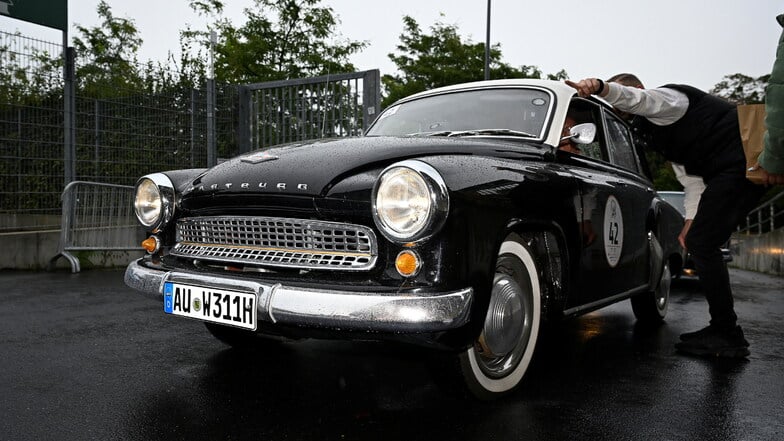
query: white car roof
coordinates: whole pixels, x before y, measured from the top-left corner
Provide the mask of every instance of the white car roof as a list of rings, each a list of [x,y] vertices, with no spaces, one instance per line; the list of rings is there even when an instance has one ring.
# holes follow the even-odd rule
[[[493,80],[464,83],[432,89],[414,94],[400,100],[402,102],[425,96],[447,92],[454,91],[484,88],[511,87],[538,87],[548,89],[554,93],[557,99],[561,100],[566,99],[567,101],[577,92],[573,88],[567,85],[562,81],[531,79],[505,79],[501,80]]]

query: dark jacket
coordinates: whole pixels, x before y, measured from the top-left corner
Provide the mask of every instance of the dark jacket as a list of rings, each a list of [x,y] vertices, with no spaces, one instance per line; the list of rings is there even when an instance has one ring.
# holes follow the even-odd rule
[[[634,118],[635,131],[646,137],[648,146],[660,152],[666,159],[684,165],[687,173],[709,179],[722,171],[730,169],[742,174],[744,173],[745,161],[741,139],[736,106],[693,87],[682,85],[667,85],[663,88],[673,89],[685,94],[689,100],[688,110],[679,120],[672,124],[663,126],[656,125],[643,118]]]

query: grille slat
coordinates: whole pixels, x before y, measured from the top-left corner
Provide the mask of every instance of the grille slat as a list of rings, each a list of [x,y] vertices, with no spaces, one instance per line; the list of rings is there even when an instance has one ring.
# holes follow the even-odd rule
[[[225,262],[309,269],[334,269],[369,270],[374,266],[377,254],[377,242],[374,232],[366,226],[302,219],[263,217],[197,217],[181,219],[177,223],[177,243],[170,253],[176,256]]]

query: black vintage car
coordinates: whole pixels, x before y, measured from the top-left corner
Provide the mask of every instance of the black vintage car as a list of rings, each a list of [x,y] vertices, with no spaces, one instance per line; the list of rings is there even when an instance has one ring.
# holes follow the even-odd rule
[[[446,351],[473,394],[488,399],[507,393],[519,384],[532,360],[542,321],[578,315],[629,298],[638,321],[661,322],[667,309],[672,267],[681,268],[677,236],[683,224],[681,215],[658,197],[624,122],[599,100],[579,98],[563,83],[537,80],[502,80],[457,85],[414,95],[382,111],[364,137],[292,143],[240,156],[208,170],[184,170],[150,174],[138,180],[135,207],[140,222],[149,229],[148,255],[127,267],[125,283],[159,300],[165,313],[201,320],[216,337],[231,345],[261,344],[259,336],[397,340]],[[572,140],[581,153],[558,150],[559,142]]]

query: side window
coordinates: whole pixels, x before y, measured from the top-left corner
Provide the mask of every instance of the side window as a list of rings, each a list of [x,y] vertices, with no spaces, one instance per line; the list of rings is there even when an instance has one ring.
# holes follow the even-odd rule
[[[603,160],[601,147],[599,141],[595,141],[590,144],[586,144],[581,146],[581,150],[584,155],[599,160]]]
[[[608,114],[606,115],[608,140],[607,141],[610,162],[614,164],[632,171],[639,173],[640,169],[633,147],[630,134],[626,126],[613,116]]]
[[[596,137],[592,143],[579,145],[580,154],[584,156],[603,161],[605,160],[602,145],[601,112],[597,105],[582,98],[573,98],[571,102],[567,115],[567,124],[575,125],[585,123],[592,123],[596,125],[597,129]]]

